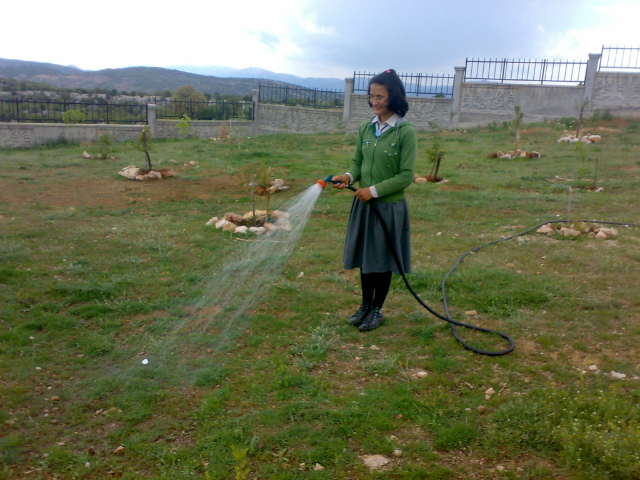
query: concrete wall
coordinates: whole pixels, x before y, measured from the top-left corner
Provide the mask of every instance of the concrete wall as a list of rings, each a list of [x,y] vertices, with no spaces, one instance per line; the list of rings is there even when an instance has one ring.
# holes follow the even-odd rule
[[[590,111],[602,110],[609,110],[613,116],[622,117],[640,118],[640,74],[636,73],[604,72],[598,72],[596,76],[592,101],[588,107]]]
[[[280,105],[260,104],[256,104],[256,134],[279,133],[314,133],[335,131],[344,129],[343,122],[343,109],[318,109],[302,107],[289,107]]]
[[[515,115],[514,108],[518,105],[525,114],[525,121],[529,122],[578,115],[584,98],[585,87],[553,86],[548,86],[464,83],[460,92],[461,102],[459,111],[455,113],[452,123],[457,126],[463,128],[513,119]]]
[[[119,142],[135,140],[142,130],[142,125],[77,125],[22,123],[0,123],[0,147],[25,148],[44,144],[50,141],[57,141],[61,136],[70,141],[90,143],[97,141],[101,135],[106,134],[112,135],[115,140]]]

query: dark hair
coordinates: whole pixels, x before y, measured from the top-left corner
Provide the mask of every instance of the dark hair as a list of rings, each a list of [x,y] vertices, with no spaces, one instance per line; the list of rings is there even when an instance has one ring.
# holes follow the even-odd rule
[[[371,94],[371,84],[381,85],[387,88],[389,94],[388,109],[402,117],[408,112],[409,108],[404,87],[396,72],[392,68],[372,77],[369,83],[368,94]],[[370,100],[368,105],[372,107]]]

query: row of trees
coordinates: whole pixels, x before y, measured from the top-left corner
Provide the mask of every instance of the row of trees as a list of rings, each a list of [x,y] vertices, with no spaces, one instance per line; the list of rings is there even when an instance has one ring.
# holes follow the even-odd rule
[[[8,78],[0,78],[0,92],[8,92],[12,95],[2,97],[10,99],[46,100],[51,99],[51,93],[56,94],[55,98],[71,101],[73,94],[85,95],[91,101],[88,103],[104,103],[114,97],[119,96],[144,97],[154,97],[184,101],[184,100],[201,101],[219,100],[234,101],[251,101],[253,95],[249,94],[241,96],[222,95],[217,92],[212,94],[199,92],[191,85],[180,86],[174,93],[171,89],[157,90],[152,93],[141,91],[129,91],[97,87],[89,89],[83,88],[69,88],[59,87],[39,82],[25,81]]]

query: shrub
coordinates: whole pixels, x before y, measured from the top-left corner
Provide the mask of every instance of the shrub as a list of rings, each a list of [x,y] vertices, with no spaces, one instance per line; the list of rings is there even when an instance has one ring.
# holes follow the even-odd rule
[[[65,112],[63,116],[63,120],[65,124],[78,123],[83,123],[85,120],[85,116],[83,112],[79,110],[72,109]]]

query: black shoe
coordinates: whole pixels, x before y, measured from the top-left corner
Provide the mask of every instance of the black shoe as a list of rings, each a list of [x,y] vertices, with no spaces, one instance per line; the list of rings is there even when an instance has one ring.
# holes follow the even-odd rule
[[[368,301],[364,301],[359,309],[348,321],[349,324],[353,326],[360,326],[363,322],[365,318],[369,313],[372,307],[372,302]]]
[[[373,306],[369,313],[359,327],[359,331],[363,332],[367,332],[375,329],[379,327],[382,323],[385,317],[380,311],[381,307],[377,307]]]

